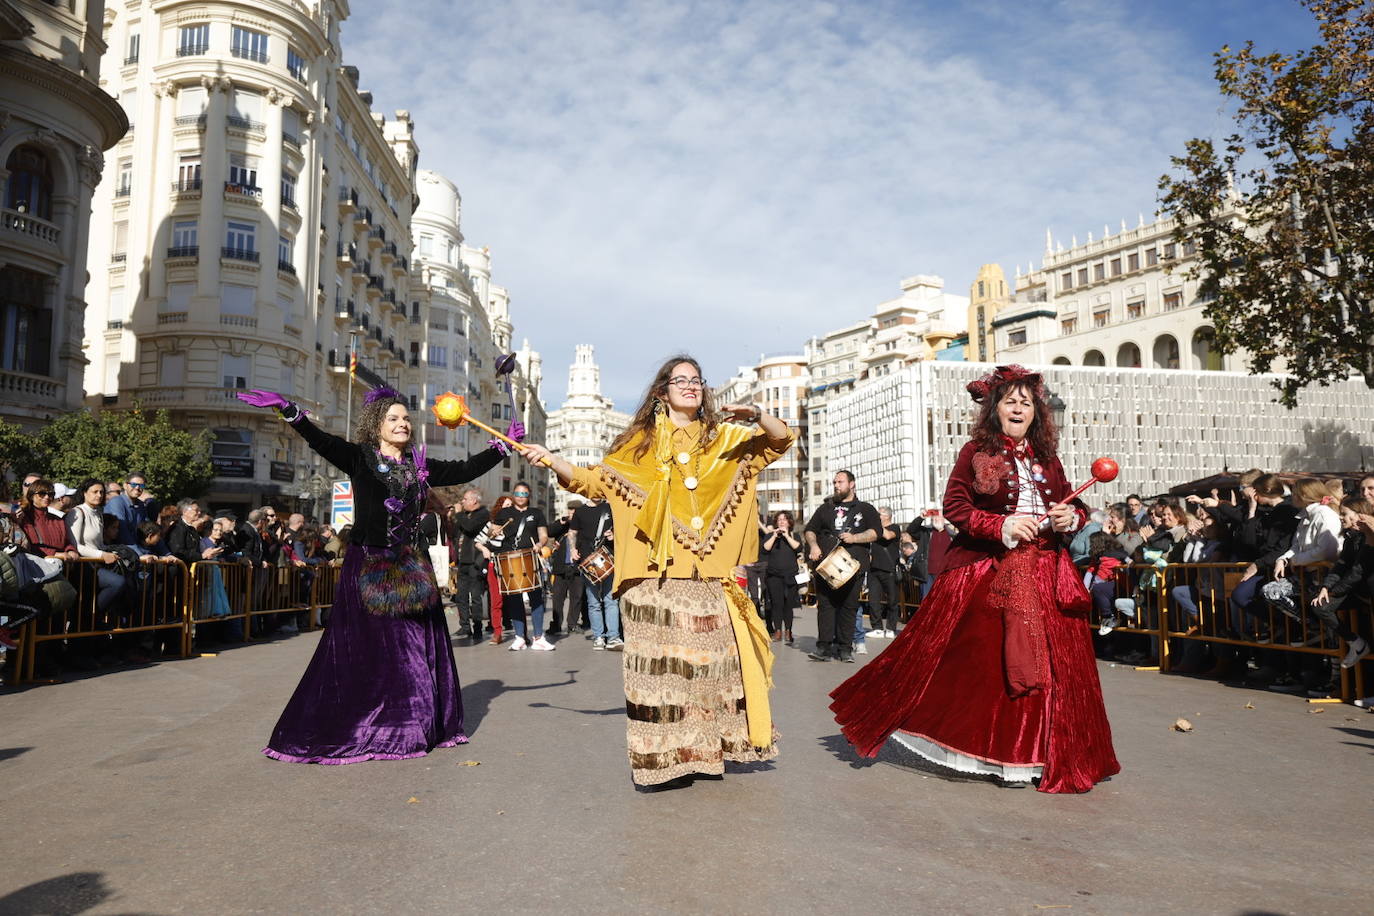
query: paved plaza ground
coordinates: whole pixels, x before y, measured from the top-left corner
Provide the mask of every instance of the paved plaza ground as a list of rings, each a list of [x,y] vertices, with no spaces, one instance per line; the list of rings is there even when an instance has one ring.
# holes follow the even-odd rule
[[[670,792],[643,794],[632,789],[625,751],[619,655],[594,651],[581,636],[566,638],[554,654],[455,644],[472,744],[413,760],[326,767],[274,763],[258,753],[320,636],[312,634],[0,695],[0,785],[4,786],[0,914],[549,913],[1348,913],[1369,910],[1370,788],[1374,772],[1374,718],[1361,710],[1103,664],[1100,669],[1123,773],[1084,796],[1060,796],[926,775],[895,755],[860,761],[848,749],[826,711],[826,693],[855,667],[807,661],[815,623],[808,616],[795,647],[780,648],[773,698],[783,751],[775,764]],[[1196,726],[1190,734],[1170,730],[1181,715]]]

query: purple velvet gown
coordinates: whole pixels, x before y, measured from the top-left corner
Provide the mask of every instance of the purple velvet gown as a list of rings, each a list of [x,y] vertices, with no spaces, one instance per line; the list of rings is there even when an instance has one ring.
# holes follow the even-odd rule
[[[436,600],[422,617],[384,617],[364,612],[358,595],[358,573],[365,547],[355,545],[348,547],[328,625],[304,675],[278,721],[264,754],[275,759],[302,763],[345,764],[377,759],[401,759],[423,756],[431,749],[467,743],[459,681],[442,605]]]

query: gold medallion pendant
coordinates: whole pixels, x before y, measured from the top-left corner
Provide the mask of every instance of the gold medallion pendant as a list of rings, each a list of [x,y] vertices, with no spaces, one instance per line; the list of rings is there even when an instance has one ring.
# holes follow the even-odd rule
[[[687,476],[683,482],[685,487],[689,490],[695,490],[698,485],[698,479],[694,476]]]
[[[679,463],[685,465],[689,462],[691,457],[689,453],[684,451],[677,454],[677,459]]]
[[[694,530],[699,531],[704,527],[704,520],[699,516],[694,516],[690,521],[690,525]]]

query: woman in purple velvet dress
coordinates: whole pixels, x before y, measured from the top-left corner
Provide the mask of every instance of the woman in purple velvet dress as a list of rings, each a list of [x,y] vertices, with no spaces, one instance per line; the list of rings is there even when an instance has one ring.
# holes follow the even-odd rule
[[[390,388],[379,388],[366,395],[352,442],[318,429],[298,406],[276,393],[258,390],[238,396],[251,405],[276,408],[314,450],[352,480],[356,515],[329,621],[310,664],[277,723],[264,755],[287,762],[335,764],[422,756],[435,748],[466,743],[460,689],[441,598],[418,525],[430,486],[456,485],[477,478],[502,460],[503,452],[494,447],[463,461],[427,461],[423,446],[410,447],[412,428],[404,397]]]

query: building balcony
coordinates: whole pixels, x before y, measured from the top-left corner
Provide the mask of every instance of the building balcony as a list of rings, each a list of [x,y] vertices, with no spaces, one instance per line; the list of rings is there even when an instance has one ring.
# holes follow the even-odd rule
[[[353,219],[355,231],[363,231],[370,227],[371,218],[369,209],[364,207],[358,207],[356,211],[353,215]]]
[[[132,191],[132,186],[127,184],[115,188],[114,195],[117,198],[125,198],[130,196]]]
[[[409,358],[408,366],[416,368],[420,366],[420,360],[418,354],[412,353]]]
[[[186,323],[188,319],[188,313],[185,311],[170,311],[168,312],[160,312],[157,317],[157,324],[160,326]]]
[[[283,142],[299,151],[302,145],[300,139],[294,135],[284,131],[282,135]]]
[[[370,313],[365,312],[361,315],[359,323],[362,329],[366,331],[370,328],[371,320]]]
[[[259,252],[249,249],[236,248],[226,246],[221,248],[221,257],[224,259],[248,262],[256,264],[259,262]]]
[[[208,43],[198,43],[194,44],[187,44],[179,46],[176,51],[176,56],[181,57],[205,55],[208,51],[209,47]]]
[[[299,214],[299,208],[294,198],[284,196],[281,202],[283,208]]]
[[[0,397],[10,404],[21,404],[31,407],[41,407],[56,406],[63,387],[55,378],[12,370],[0,370]]]
[[[233,314],[221,313],[219,317],[219,324],[226,326],[257,329],[258,324],[257,318],[253,316]]]
[[[381,253],[381,259],[384,265],[388,265],[394,263],[398,253],[397,245],[393,242],[388,242],[383,247]]]
[[[358,208],[359,198],[357,191],[349,188],[341,188],[339,194],[339,210],[341,215],[347,215],[356,212]]]
[[[55,250],[60,243],[61,227],[54,223],[21,211],[6,208],[0,210],[0,232],[13,241],[34,243],[43,248],[49,247]]]
[[[205,131],[207,116],[204,113],[196,115],[189,115],[177,116],[174,120],[174,129],[180,129],[193,128],[203,131]]]
[[[259,133],[265,132],[266,127],[265,123],[256,121],[239,116],[231,115],[226,116],[226,124],[228,128]]]
[[[296,276],[296,268],[291,262],[279,259],[278,266],[279,273],[283,273],[292,276]]]
[[[116,252],[111,255],[111,262],[114,264],[124,264],[127,260],[127,252]]]
[[[138,54],[133,54],[125,58],[123,62],[124,67],[134,66],[139,62],[140,58]]]
[[[354,300],[348,300],[336,299],[335,304],[335,315],[339,318],[353,318],[356,314],[356,306]]]
[[[304,67],[288,67],[288,73],[294,78],[303,84],[307,84],[308,80],[306,72]]]
[[[229,181],[225,181],[224,186],[225,199],[246,201],[250,200],[260,204],[262,199],[262,189],[258,187],[245,185]]]
[[[198,260],[199,250],[199,245],[194,245],[190,246],[171,246],[166,251],[166,256],[167,260]]]
[[[407,257],[403,255],[399,255],[392,265],[392,272],[398,275],[406,275],[409,271],[409,263]]]
[[[231,53],[234,57],[264,64],[269,62],[269,57],[266,52],[245,47],[231,47]]]
[[[172,191],[175,199],[182,200],[200,199],[202,190],[202,180],[198,179],[185,179],[172,182]]]

